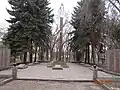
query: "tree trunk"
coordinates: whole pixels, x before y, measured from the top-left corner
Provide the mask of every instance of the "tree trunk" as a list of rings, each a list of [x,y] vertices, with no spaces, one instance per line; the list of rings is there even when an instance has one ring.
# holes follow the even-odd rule
[[[43,51],[41,51],[41,56],[40,54],[41,58],[40,58],[43,62]]]
[[[64,50],[62,50],[62,56],[61,54],[62,57],[63,62],[64,60]]]
[[[40,47],[39,45],[38,56],[39,61],[40,59]]]
[[[65,58],[68,62],[69,59],[69,55],[68,46],[67,48]]]
[[[30,63],[32,63],[32,38],[30,41],[30,52],[29,53]]]
[[[37,52],[37,45],[35,48],[35,55],[34,62],[36,62]]]
[[[47,48],[46,53],[46,58],[48,62],[49,59],[49,52]]]
[[[87,44],[86,47],[86,51],[85,55],[86,53],[85,58],[85,63],[88,63],[89,65],[90,61],[90,53],[89,48],[89,44]]]
[[[76,61],[76,53],[75,51],[73,55],[74,61]]]
[[[73,59],[73,56],[72,56],[71,56],[71,51],[69,49],[68,54],[68,59],[70,63],[71,57]],[[72,54],[73,55],[73,52]]]
[[[54,60],[53,59],[53,50],[50,50],[50,61]]]
[[[90,64],[90,50],[89,43],[87,48],[88,50],[87,55],[88,53],[87,57],[88,55],[88,64]]]
[[[16,62],[16,56],[14,56],[13,61],[15,64]]]
[[[89,55],[88,56],[89,50],[88,51],[89,44],[87,42],[85,52],[85,63],[88,63]]]
[[[58,60],[58,48],[56,51],[56,60]]]
[[[100,61],[100,52],[98,50],[97,54],[98,58],[98,65]]]
[[[88,57],[87,54],[88,56],[87,49],[86,47],[85,54],[85,63],[87,63],[87,59]]]
[[[93,64],[95,64],[95,48],[93,44],[92,46],[92,56]]]
[[[23,63],[26,64],[27,58],[27,52],[24,52],[24,54]]]
[[[80,55],[79,51],[76,51],[76,61],[79,62],[80,60]]]
[[[23,53],[21,53],[20,56],[20,60],[23,61]]]
[[[29,53],[30,63],[32,63],[32,53],[31,52]]]
[[[42,46],[40,49],[40,60],[44,61],[44,52],[45,50]]]

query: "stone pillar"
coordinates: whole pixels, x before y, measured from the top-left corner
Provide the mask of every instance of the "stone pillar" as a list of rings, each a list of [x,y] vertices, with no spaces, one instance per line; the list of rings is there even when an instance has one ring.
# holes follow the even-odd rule
[[[17,77],[17,68],[15,63],[12,69],[12,75],[13,79],[16,79]]]
[[[93,68],[94,68],[93,73],[93,80],[96,80],[98,76],[97,70],[98,72],[96,65],[94,65]]]
[[[63,36],[62,38],[63,28],[63,17],[60,17],[60,34],[59,47],[59,60],[62,60],[61,56],[63,56],[62,53],[62,46],[63,48],[62,43]]]

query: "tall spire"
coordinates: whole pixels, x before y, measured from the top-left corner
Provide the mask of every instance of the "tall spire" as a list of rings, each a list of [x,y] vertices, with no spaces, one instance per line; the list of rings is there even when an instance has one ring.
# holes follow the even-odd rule
[[[64,6],[62,2],[61,5],[58,11],[58,13],[60,17],[64,17],[65,13],[64,8]]]

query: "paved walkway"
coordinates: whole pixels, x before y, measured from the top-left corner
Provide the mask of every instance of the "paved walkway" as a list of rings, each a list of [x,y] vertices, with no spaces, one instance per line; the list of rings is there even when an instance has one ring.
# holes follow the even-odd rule
[[[35,79],[45,79],[60,80],[92,80],[93,75],[93,71],[90,70],[90,69],[79,65],[68,63],[69,68],[65,68],[62,70],[52,70],[52,68],[48,68],[47,65],[48,64],[42,63],[39,65],[31,66],[26,69],[24,69],[18,70],[18,78],[22,78]]]
[[[90,67],[86,67],[76,64],[72,63],[68,63],[69,68],[65,68],[62,70],[52,70],[52,68],[48,68],[46,63],[40,63],[42,64],[31,66],[27,67],[29,68],[23,69],[18,69],[18,78],[21,79],[42,79],[57,80],[92,80],[93,78],[93,71],[88,68]],[[98,72],[98,76],[101,77],[113,77],[113,75],[110,75],[103,72]],[[0,71],[0,75],[9,75],[11,74],[11,70],[3,70],[5,71]]]
[[[11,82],[6,84],[5,85],[0,87],[0,90],[105,90],[98,86],[96,83],[85,82],[87,83],[79,82],[61,82],[47,81],[25,81],[19,80],[15,80]]]

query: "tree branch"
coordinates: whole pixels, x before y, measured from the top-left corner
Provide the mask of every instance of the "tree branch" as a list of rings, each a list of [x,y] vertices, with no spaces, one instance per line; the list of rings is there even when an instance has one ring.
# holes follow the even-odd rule
[[[120,9],[114,4],[116,3],[114,3],[110,0],[109,1],[120,13]],[[118,0],[117,1],[120,3]]]

